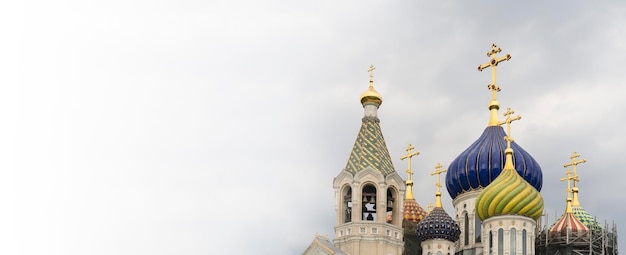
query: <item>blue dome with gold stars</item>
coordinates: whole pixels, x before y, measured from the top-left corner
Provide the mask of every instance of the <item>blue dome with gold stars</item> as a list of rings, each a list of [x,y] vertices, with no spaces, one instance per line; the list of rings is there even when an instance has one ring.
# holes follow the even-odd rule
[[[504,166],[505,160],[505,150],[507,146],[503,138],[507,135],[501,126],[488,126],[480,137],[454,160],[451,162],[446,175],[446,187],[452,199],[465,192],[485,187],[491,183],[501,172]],[[517,143],[513,142],[511,146],[514,152],[513,162],[517,172],[529,183],[540,192],[542,185],[542,172],[540,167],[533,157],[520,147]]]
[[[416,234],[418,239],[421,241],[431,239],[442,238],[454,242],[458,240],[460,235],[460,228],[458,224],[447,214],[443,208],[439,207],[435,207],[417,226]]]

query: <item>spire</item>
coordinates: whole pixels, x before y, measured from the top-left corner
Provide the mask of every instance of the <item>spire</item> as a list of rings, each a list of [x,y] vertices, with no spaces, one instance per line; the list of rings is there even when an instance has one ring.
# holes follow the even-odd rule
[[[496,44],[492,44],[492,49],[487,52],[487,56],[492,59],[487,63],[483,64],[478,67],[478,70],[481,71],[487,68],[491,67],[492,71],[492,81],[487,87],[492,93],[492,98],[489,104],[490,116],[489,126],[497,126],[499,121],[498,119],[497,112],[499,109],[499,103],[496,98],[496,93],[500,91],[500,87],[496,83],[496,68],[499,63],[510,59],[512,55],[507,54],[503,57],[497,59],[497,53],[501,53],[501,49]]]
[[[572,155],[570,156],[571,162],[563,164],[565,168],[572,166],[573,183],[573,187],[572,190],[573,194],[573,198],[572,205],[575,206],[580,206],[580,203],[578,199],[578,191],[577,182],[579,182],[579,178],[576,171],[577,169],[577,165],[586,162],[586,159],[578,160],[576,159],[580,157],[581,156],[574,151]]]
[[[437,175],[437,180],[436,184],[435,184],[437,188],[436,195],[436,201],[435,206],[436,208],[440,208],[442,207],[441,198],[441,188],[442,186],[440,180],[440,174],[448,171],[444,169],[442,171],[442,167],[440,163],[436,163],[438,164],[435,167],[436,171],[433,172],[429,175],[434,176],[432,175]]]
[[[352,150],[347,164],[344,170],[354,174],[368,167],[370,167],[380,172],[385,176],[395,171],[382,133],[377,115],[377,110],[382,102],[382,98],[373,88],[373,73],[374,67],[370,66],[368,70],[370,74],[370,84],[369,89],[364,92],[361,96],[361,102],[365,112],[359,132]]]
[[[408,152],[407,153],[406,155],[400,157],[401,160],[408,159],[408,167],[406,171],[408,177],[406,182],[407,188],[406,198],[404,199],[414,199],[412,187],[413,186],[413,182],[411,179],[411,177],[414,172],[412,172],[411,167],[411,157],[419,155],[420,151],[411,152],[415,148],[410,144],[408,144],[407,148],[404,150]]]

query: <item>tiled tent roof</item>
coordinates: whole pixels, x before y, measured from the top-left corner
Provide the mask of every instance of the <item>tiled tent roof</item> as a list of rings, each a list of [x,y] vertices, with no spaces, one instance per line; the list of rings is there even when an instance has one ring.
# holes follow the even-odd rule
[[[376,170],[381,172],[385,176],[391,173],[395,172],[381,129],[379,123],[379,119],[374,117],[363,117],[362,124],[354,145],[349,157],[345,170],[353,174],[354,174],[369,166]]]

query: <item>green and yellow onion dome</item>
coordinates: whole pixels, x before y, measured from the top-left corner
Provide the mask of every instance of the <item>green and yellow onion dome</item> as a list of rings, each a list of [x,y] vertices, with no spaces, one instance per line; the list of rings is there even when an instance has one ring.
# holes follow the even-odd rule
[[[595,231],[599,231],[602,230],[602,226],[596,221],[596,219],[580,206],[572,206],[572,210],[575,217],[579,220],[588,228]]]
[[[496,179],[483,189],[477,198],[475,207],[478,215],[481,220],[500,215],[520,215],[529,217],[536,220],[540,217],[543,211],[543,199],[540,193],[534,187],[521,177],[515,169],[512,162],[513,152],[512,148],[506,148],[506,161],[505,166],[502,172]]]

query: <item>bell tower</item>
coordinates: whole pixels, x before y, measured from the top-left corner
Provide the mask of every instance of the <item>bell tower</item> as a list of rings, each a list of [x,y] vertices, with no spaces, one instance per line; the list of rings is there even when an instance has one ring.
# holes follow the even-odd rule
[[[401,255],[403,249],[402,208],[404,195],[406,188],[404,182],[394,169],[379,123],[377,111],[382,103],[382,97],[373,89],[373,73],[374,67],[370,66],[368,70],[370,77],[369,88],[361,94],[360,101],[364,109],[364,116],[355,142],[346,166],[335,178],[333,184],[336,200],[336,217],[334,246],[350,254],[371,255]]]

